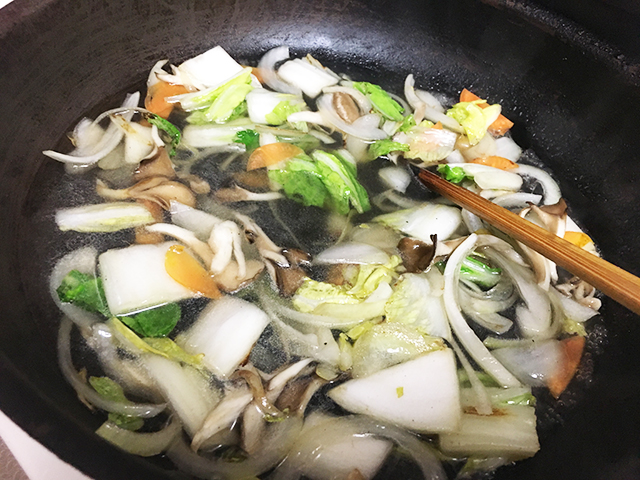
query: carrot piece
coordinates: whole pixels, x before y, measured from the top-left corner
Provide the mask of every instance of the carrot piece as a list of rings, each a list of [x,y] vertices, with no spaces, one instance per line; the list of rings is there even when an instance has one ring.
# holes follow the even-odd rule
[[[563,237],[566,240],[581,248],[593,242],[589,236],[582,232],[566,231]]]
[[[501,114],[500,114],[496,120],[489,126],[488,131],[492,134],[496,136],[501,136],[505,134],[513,125],[513,123]],[[460,95],[460,102],[474,102],[472,101],[482,100],[482,99],[465,88],[464,88]],[[485,108],[490,105],[485,101],[485,102],[477,104],[481,108]]]
[[[443,126],[441,122],[439,121],[435,124],[434,124],[432,128],[437,129],[443,129]]]
[[[268,144],[255,149],[249,157],[247,165],[247,171],[270,166],[304,153],[302,149],[294,145],[284,142],[278,142],[276,143]]]
[[[504,170],[508,170],[513,169],[518,167],[518,165],[512,161],[506,158],[498,156],[487,156],[485,157],[480,157],[476,158],[469,163],[481,164]]]
[[[255,76],[260,83],[263,84],[265,83],[263,79],[259,68],[255,67],[253,67],[251,73],[251,74]]]
[[[223,297],[213,278],[205,268],[191,255],[185,251],[185,247],[180,245],[172,245],[168,250],[165,257],[165,268],[167,272],[175,281],[189,289],[206,297],[214,299]]]
[[[585,342],[585,338],[579,335],[575,335],[560,341],[562,352],[562,361],[558,368],[557,374],[548,380],[547,385],[552,395],[557,399],[566,388],[574,376],[580,362],[584,350]]]
[[[174,104],[168,103],[166,100],[167,97],[182,94],[190,92],[185,86],[168,83],[169,82],[160,81],[159,82],[151,86],[148,90],[145,100],[145,108],[163,118],[168,118],[174,108]]]

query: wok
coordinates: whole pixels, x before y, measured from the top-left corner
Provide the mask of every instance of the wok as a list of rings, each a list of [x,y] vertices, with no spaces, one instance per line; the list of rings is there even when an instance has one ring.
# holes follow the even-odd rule
[[[143,460],[121,452],[92,434],[101,421],[81,404],[58,370],[54,345],[60,317],[48,295],[46,277],[53,259],[80,245],[80,237],[55,237],[51,215],[56,207],[78,203],[74,191],[61,185],[63,165],[44,158],[40,152],[60,144],[60,139],[83,114],[120,103],[123,92],[141,87],[150,66],[159,58],[169,58],[175,63],[220,43],[239,60],[254,61],[269,48],[284,44],[292,46],[294,53],[311,52],[329,66],[397,90],[407,73],[414,72],[418,85],[450,94],[468,86],[481,96],[500,103],[514,123],[513,136],[522,147],[533,149],[558,178],[575,217],[596,240],[605,258],[640,275],[640,253],[636,244],[640,231],[640,167],[636,158],[640,149],[637,115],[640,98],[638,14],[612,2],[538,3],[523,1],[331,0],[261,0],[180,1],[166,0],[17,0],[0,12],[0,89],[3,107],[0,119],[0,312],[0,408],[28,433],[65,460],[97,479],[187,478],[162,459]],[[596,320],[578,380],[560,401],[542,404],[538,410],[542,449],[534,458],[498,470],[495,479],[640,479],[640,318],[605,298],[602,319]],[[551,9],[588,24],[595,35]]]

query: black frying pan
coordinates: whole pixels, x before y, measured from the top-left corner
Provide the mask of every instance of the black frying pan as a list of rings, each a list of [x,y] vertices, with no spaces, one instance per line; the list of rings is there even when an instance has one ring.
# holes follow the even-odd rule
[[[0,12],[0,226],[0,408],[26,431],[65,460],[97,479],[186,478],[161,459],[145,460],[122,453],[92,434],[101,421],[80,403],[57,369],[55,341],[59,315],[47,293],[46,275],[53,259],[78,246],[78,239],[61,241],[53,236],[52,208],[79,202],[73,191],[60,186],[64,168],[39,153],[59,144],[60,138],[84,113],[120,103],[123,92],[141,87],[150,66],[161,57],[177,62],[220,43],[239,60],[254,61],[270,47],[287,44],[297,53],[311,52],[329,66],[397,90],[407,73],[414,72],[419,86],[453,94],[465,86],[501,105],[515,123],[512,135],[521,146],[533,149],[559,179],[575,217],[592,234],[607,259],[639,275],[640,263],[637,241],[640,231],[640,182],[638,115],[640,103],[640,74],[633,60],[638,57],[640,24],[634,7],[596,1],[557,4],[551,0],[544,3],[583,22],[623,50],[599,41],[571,22],[530,2],[453,0],[422,1],[308,0],[219,1],[123,0],[17,0]],[[580,376],[559,403],[542,402],[538,412],[542,449],[534,458],[498,470],[496,479],[640,479],[640,318],[605,299],[602,320],[596,321]]]

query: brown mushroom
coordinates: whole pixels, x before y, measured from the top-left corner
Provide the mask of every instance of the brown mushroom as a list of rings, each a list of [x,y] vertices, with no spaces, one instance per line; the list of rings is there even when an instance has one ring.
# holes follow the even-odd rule
[[[96,190],[101,197],[113,200],[134,199],[141,199],[148,200],[157,204],[166,210],[169,210],[171,199],[195,208],[196,200],[194,193],[185,185],[179,182],[160,176],[147,178],[126,189],[109,189],[105,183],[98,179],[97,181]]]
[[[409,237],[405,237],[400,240],[397,247],[407,272],[412,273],[417,273],[422,272],[428,269],[433,261],[437,245],[437,235],[431,235],[432,245],[429,245],[417,239]]]
[[[342,92],[334,92],[332,98],[332,105],[339,117],[348,124],[352,123],[361,116],[357,105],[353,98],[349,94]]]
[[[164,148],[159,148],[157,154],[152,158],[147,160],[143,160],[135,171],[134,174],[134,180],[139,181],[147,178],[161,176],[170,179],[174,178],[176,175],[173,165],[168,154]]]

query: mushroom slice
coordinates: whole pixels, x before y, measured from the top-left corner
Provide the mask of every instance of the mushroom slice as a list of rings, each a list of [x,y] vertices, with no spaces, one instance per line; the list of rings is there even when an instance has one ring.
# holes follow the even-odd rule
[[[152,177],[156,177],[160,176],[169,179],[174,178],[176,175],[173,165],[165,148],[160,148],[157,154],[152,158],[141,162],[134,173],[134,180],[139,181]]]
[[[255,260],[248,260],[246,263],[246,272],[244,276],[240,276],[238,272],[238,263],[232,260],[221,273],[214,276],[214,280],[221,290],[228,293],[234,293],[250,283],[264,270],[265,266],[261,261]]]
[[[437,247],[437,235],[431,235],[432,245],[429,245],[417,239],[409,237],[405,237],[400,240],[397,247],[405,267],[409,273],[418,273],[427,270],[431,265],[433,261]]]
[[[196,199],[194,194],[186,185],[160,176],[145,178],[131,187],[124,189],[111,189],[102,181],[98,179],[96,185],[96,191],[101,197],[109,199],[142,199],[151,201],[159,205],[166,210],[170,210],[170,202],[173,200],[189,206],[194,207],[196,203]]]
[[[357,104],[349,94],[342,92],[334,92],[332,99],[332,105],[339,117],[347,123],[351,124],[358,118],[361,116]]]
[[[279,291],[285,297],[291,297],[309,275],[302,267],[310,266],[311,256],[307,253],[298,249],[283,249],[282,253],[288,261],[288,265],[283,265],[279,264],[275,261],[270,262]]]

